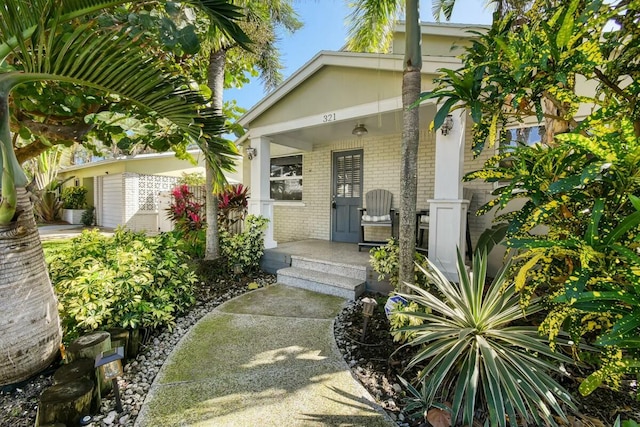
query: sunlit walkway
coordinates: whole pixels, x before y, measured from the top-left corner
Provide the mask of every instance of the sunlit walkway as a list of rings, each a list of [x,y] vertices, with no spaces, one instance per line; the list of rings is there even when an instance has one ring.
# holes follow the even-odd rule
[[[343,305],[343,299],[279,285],[273,285],[241,296],[219,307],[194,326],[173,352],[158,375],[136,422],[136,426],[261,426],[348,426],[391,427],[395,425],[383,412],[376,411],[367,393],[353,377],[334,343],[332,328],[333,320]]]

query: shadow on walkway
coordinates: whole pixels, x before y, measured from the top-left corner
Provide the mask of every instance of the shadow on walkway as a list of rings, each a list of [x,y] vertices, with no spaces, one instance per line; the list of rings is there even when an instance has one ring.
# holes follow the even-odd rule
[[[219,307],[196,324],[175,349],[158,375],[136,422],[139,427],[164,426],[279,426],[350,426],[391,427],[395,425],[372,401],[371,397],[352,376],[333,341],[333,320],[342,307],[344,300],[299,289],[276,285],[241,296]]]

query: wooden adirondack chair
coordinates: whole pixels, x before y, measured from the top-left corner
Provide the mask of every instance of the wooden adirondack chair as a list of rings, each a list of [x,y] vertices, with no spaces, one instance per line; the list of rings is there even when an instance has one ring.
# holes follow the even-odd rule
[[[360,233],[359,252],[362,247],[372,247],[387,243],[383,241],[365,241],[365,227],[388,227],[390,231],[390,237],[394,237],[394,228],[395,210],[391,208],[392,202],[392,193],[383,189],[374,189],[365,194],[366,208],[360,208]]]

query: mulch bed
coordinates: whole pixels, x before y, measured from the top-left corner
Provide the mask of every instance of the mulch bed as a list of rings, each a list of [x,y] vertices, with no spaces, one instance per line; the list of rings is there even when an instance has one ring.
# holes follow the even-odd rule
[[[336,332],[346,338],[338,340],[338,345],[355,375],[380,405],[400,424],[411,426],[430,426],[422,420],[411,420],[401,409],[406,394],[399,386],[398,376],[410,380],[416,377],[417,371],[406,371],[407,365],[415,350],[409,347],[399,350],[400,345],[394,342],[389,333],[389,324],[383,309],[385,299],[377,295],[366,295],[362,297],[377,297],[379,302],[373,317],[369,320],[365,340],[361,339],[363,323],[362,306],[360,301],[347,307],[339,316],[338,328],[345,329]],[[579,381],[564,381],[562,385],[571,392],[581,413],[572,418],[573,426],[612,426],[617,416],[621,415],[622,420],[629,419],[640,421],[640,401],[636,399],[634,380],[629,380],[625,389],[616,391],[606,387],[601,387],[587,397],[580,396],[578,390]]]

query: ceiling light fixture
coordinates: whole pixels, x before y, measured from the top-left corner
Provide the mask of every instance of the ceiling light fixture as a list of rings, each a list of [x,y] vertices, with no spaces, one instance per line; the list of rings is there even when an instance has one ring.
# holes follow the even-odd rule
[[[357,136],[360,137],[367,134],[369,132],[363,124],[359,124],[353,129],[352,134]]]

